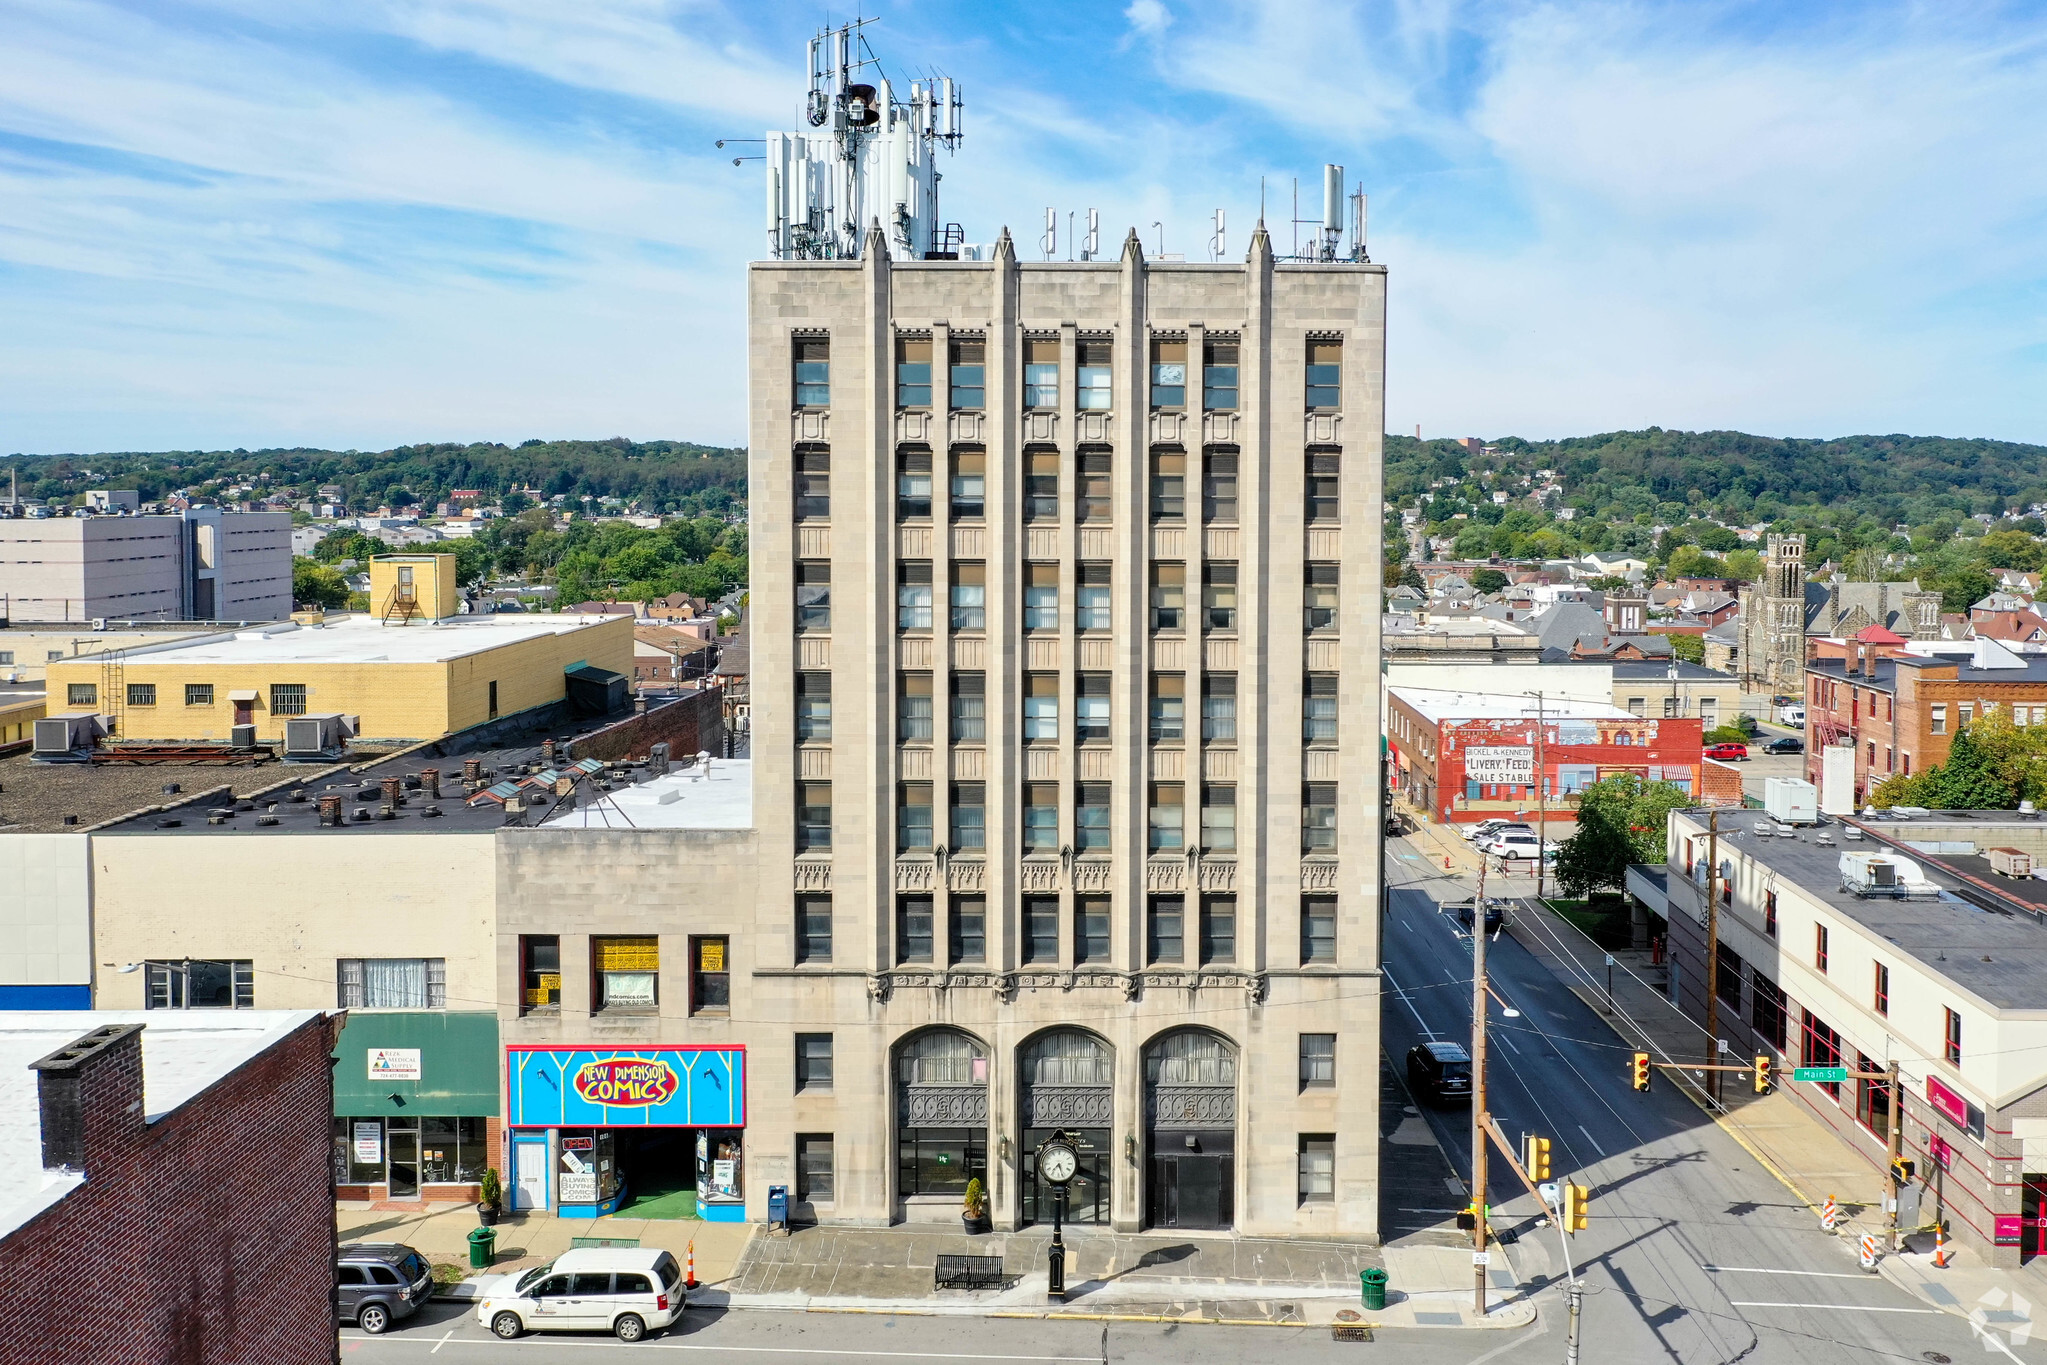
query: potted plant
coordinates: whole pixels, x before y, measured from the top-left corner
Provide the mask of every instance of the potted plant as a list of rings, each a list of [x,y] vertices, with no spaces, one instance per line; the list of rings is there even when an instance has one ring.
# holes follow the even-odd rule
[[[984,1184],[978,1177],[969,1181],[965,1191],[962,1208],[964,1231],[969,1234],[986,1233],[992,1229],[988,1217],[988,1198]]]
[[[493,1166],[485,1170],[479,1182],[479,1195],[478,1214],[480,1225],[487,1227],[494,1226],[498,1220],[501,1207],[502,1187],[499,1174]]]

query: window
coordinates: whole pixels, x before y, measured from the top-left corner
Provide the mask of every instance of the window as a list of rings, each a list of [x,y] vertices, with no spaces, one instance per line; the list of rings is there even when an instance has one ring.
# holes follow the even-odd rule
[[[1826,925],[1815,925],[1815,964],[1817,969],[1824,974],[1828,969],[1829,945],[1829,933]]]
[[[1958,1012],[1951,1008],[1944,1007],[1944,1058],[1949,1064],[1960,1065],[1962,1058],[1962,1018]]]
[[[1152,783],[1149,813],[1149,848],[1153,853],[1178,853],[1185,845],[1184,783]]]
[[[1206,741],[1234,742],[1236,738],[1236,690],[1237,676],[1233,673],[1210,673],[1203,676],[1202,723],[1202,738]]]
[[[1113,514],[1113,487],[1111,481],[1111,452],[1100,448],[1082,449],[1078,454],[1077,514],[1079,521],[1092,523],[1109,521]]]
[[[184,960],[151,960],[145,963],[146,983],[146,1009],[253,1009],[253,964],[251,960]]]
[[[986,959],[986,900],[981,897],[954,897],[950,903],[950,960],[954,963],[980,963]]]
[[[1777,893],[1772,890],[1765,893],[1764,904],[1764,930],[1767,936],[1773,939],[1777,937],[1778,929],[1778,910]]]
[[[1298,1199],[1301,1204],[1333,1202],[1334,1172],[1334,1136],[1329,1134],[1304,1134],[1299,1136],[1298,1167]]]
[[[1200,838],[1202,847],[1209,854],[1234,855],[1236,848],[1236,817],[1235,786],[1209,784],[1202,787],[1201,827]]]
[[[1835,1067],[1843,1065],[1839,1034],[1808,1010],[1802,1010],[1801,1064],[1808,1067]],[[1819,1086],[1838,1102],[1840,1093],[1839,1082],[1818,1082]]]
[[[1110,691],[1111,675],[1104,673],[1081,673],[1077,678],[1076,713],[1076,738],[1080,743],[1098,742],[1107,743],[1110,738]]]
[[[1340,408],[1341,360],[1341,343],[1336,341],[1321,341],[1309,343],[1306,379],[1306,407],[1316,410],[1332,410]]]
[[[1225,964],[1234,962],[1236,936],[1236,900],[1234,896],[1207,896],[1202,900],[1201,959],[1204,964]]]
[[[981,562],[960,562],[954,564],[951,588],[951,626],[954,631],[979,632],[986,629],[986,611],[985,564]]]
[[[1310,673],[1304,680],[1303,740],[1310,746],[1331,746],[1337,743],[1338,689],[1338,676],[1332,673]]]
[[[1299,1035],[1300,1085],[1301,1089],[1334,1087],[1335,1082],[1334,1057],[1336,1036],[1328,1033],[1306,1033]]]
[[[985,341],[980,338],[955,338],[949,341],[950,361],[950,401],[952,408],[959,410],[980,410],[985,408]]]
[[[896,917],[896,959],[898,963],[930,963],[933,957],[934,922],[933,901],[930,896],[904,896],[898,898]]]
[[[978,672],[956,672],[952,674],[952,692],[950,737],[954,743],[982,743],[986,737],[986,673]]]
[[[1147,943],[1148,962],[1154,964],[1177,964],[1184,960],[1184,899],[1179,896],[1152,896],[1148,908]]]
[[[1302,852],[1307,853],[1331,853],[1336,849],[1337,791],[1334,783],[1308,783],[1303,788],[1303,833]]]
[[[831,566],[829,561],[821,560],[798,561],[796,568],[796,626],[799,631],[829,631],[831,623],[830,591]]]
[[[795,1088],[798,1093],[809,1091],[830,1091],[833,1085],[833,1039],[830,1033],[798,1033],[795,1037]]]
[[[1026,674],[1023,703],[1023,736],[1026,741],[1056,741],[1059,737],[1059,716],[1058,675],[1050,673]]]
[[[270,689],[270,709],[274,715],[303,715],[307,713],[307,687],[302,684],[273,684]]]
[[[522,987],[521,1012],[545,1009],[558,1009],[561,995],[561,975],[559,937],[555,935],[520,935],[519,940]]]
[[[1239,381],[1238,374],[1239,348],[1235,340],[1205,340],[1203,347],[1203,409],[1211,411],[1233,411],[1237,409]]]
[[[1675,718],[1678,714],[1679,700],[1675,695],[1663,698],[1663,718]]]
[[[1331,963],[1335,961],[1336,917],[1336,899],[1332,897],[1303,897],[1301,913],[1301,956],[1303,963]]]
[[[1305,628],[1310,632],[1328,632],[1337,630],[1339,625],[1339,566],[1334,563],[1312,563],[1307,566],[1305,596]]]
[[[1964,702],[1959,704],[1957,708],[1958,714],[1958,722],[1961,728],[1965,728],[1971,723],[1974,717],[1975,707],[1973,703]]]
[[[1078,570],[1076,628],[1082,631],[1109,631],[1112,627],[1110,565],[1105,562],[1080,563]]]
[[[659,939],[652,936],[593,937],[590,942],[595,1009],[652,1010],[658,1006]]]
[[[96,706],[98,702],[98,689],[96,684],[86,683],[68,683],[67,688],[67,704],[74,707],[83,706],[89,707]]]
[[[801,964],[825,964],[832,961],[833,918],[831,896],[799,896],[796,906],[796,961]]]
[[[1716,944],[1716,962],[1715,985],[1717,996],[1732,1009],[1734,1017],[1739,1017],[1743,971],[1743,961],[1725,942]]]
[[[955,783],[952,788],[951,837],[952,852],[956,854],[981,854],[986,850],[986,815],[985,786],[981,783]]]
[[[1158,563],[1153,565],[1152,600],[1152,626],[1154,630],[1183,631],[1186,623],[1186,572],[1184,563]]]
[[[1035,410],[1056,410],[1060,404],[1060,341],[1056,338],[1026,339],[1024,346],[1024,407]]]
[[[1050,563],[1030,563],[1025,566],[1025,578],[1023,594],[1023,625],[1026,630],[1055,630],[1059,628],[1059,565]]]
[[[1078,898],[1075,908],[1074,940],[1076,962],[1101,964],[1109,962],[1111,953],[1110,898],[1089,896]]]
[[[1238,565],[1234,562],[1210,561],[1203,564],[1205,628],[1212,631],[1234,631],[1237,625]]]
[[[1341,485],[1341,456],[1335,452],[1318,451],[1309,453],[1307,460],[1306,495],[1306,515],[1311,523],[1329,523],[1339,520]]]
[[[898,742],[911,743],[930,743],[934,737],[933,674],[926,672],[907,672],[898,675]]]
[[[1154,674],[1152,680],[1152,694],[1150,702],[1150,737],[1153,742],[1177,742],[1185,739],[1185,676],[1181,674]]]
[[[10,650],[0,650],[0,666],[12,665],[16,662],[15,657],[15,652]]]
[[[1109,411],[1112,405],[1112,343],[1105,340],[1079,342],[1077,348],[1076,407],[1082,411]]]
[[[1874,977],[1873,1006],[1877,1014],[1887,1016],[1889,1011],[1890,973],[1887,964],[1879,962],[1874,964]]]
[[[952,455],[952,520],[977,520],[986,514],[989,503],[989,457],[984,450],[953,450]]]
[[[1055,897],[1026,897],[1023,905],[1025,962],[1035,964],[1056,964],[1060,961],[1059,940],[1059,900]]]
[[[832,846],[832,792],[830,782],[802,782],[797,785],[797,852],[828,852]]]
[[[1188,344],[1185,340],[1154,339],[1151,344],[1151,406],[1155,409],[1184,409],[1186,402]]]
[[[933,788],[927,781],[898,784],[898,837],[899,851],[929,851],[935,847],[933,816]]]
[[[337,1006],[346,1009],[443,1009],[447,1007],[445,958],[343,959],[337,961]]]
[[[1752,978],[1751,1005],[1751,1023],[1756,1032],[1781,1052],[1786,1045],[1788,1016],[1787,999],[1782,987],[1757,972]]]
[[[1930,733],[1934,735],[1945,735],[1947,731],[1948,712],[1946,704],[1933,704],[1930,708]]]
[[[793,344],[795,406],[806,408],[829,407],[829,338],[797,338]]]
[[[927,448],[904,448],[898,456],[897,493],[897,516],[902,519],[928,519],[932,513],[933,482],[932,455]]]
[[[1633,715],[1639,717],[1646,717],[1647,710],[1646,697],[1632,696],[1627,699],[1627,710]]]
[[[136,707],[153,707],[156,703],[156,685],[152,683],[129,683],[126,687],[127,706]]]
[[[1235,450],[1222,451],[1210,450],[1205,456],[1203,472],[1203,516],[1207,522],[1233,525],[1237,520],[1239,456]]]
[[[932,629],[933,607],[932,568],[929,561],[902,562],[898,566],[898,626],[900,630],[927,632]]]
[[[1030,521],[1053,521],[1059,518],[1059,456],[1055,450],[1033,449],[1026,452],[1024,464],[1024,517]]]
[[[834,1139],[832,1134],[798,1134],[796,1161],[797,1190],[796,1197],[800,1202],[831,1203],[835,1197]]]
[[[499,715],[498,680],[490,680],[488,684],[488,717],[494,719]]]
[[[1081,783],[1078,788],[1076,814],[1075,845],[1079,852],[1108,852],[1112,848],[1109,815],[1111,786],[1105,783]]]
[[[46,661],[55,661],[63,659],[65,655],[62,649],[46,651]]]
[[[797,727],[799,741],[829,741],[832,737],[831,675],[825,672],[799,672],[797,676]]]
[[[1152,456],[1151,515],[1155,521],[1182,521],[1185,515],[1186,471],[1187,457],[1183,451],[1155,451]]]
[[[812,447],[797,450],[796,520],[828,520],[830,513],[830,455],[828,450]]]
[[[900,408],[929,408],[931,404],[932,366],[932,343],[930,339],[902,337],[896,341],[896,405]]]
[[[1023,830],[1025,851],[1029,853],[1056,853],[1060,843],[1058,828],[1058,786],[1050,783],[1029,783],[1024,790]]]

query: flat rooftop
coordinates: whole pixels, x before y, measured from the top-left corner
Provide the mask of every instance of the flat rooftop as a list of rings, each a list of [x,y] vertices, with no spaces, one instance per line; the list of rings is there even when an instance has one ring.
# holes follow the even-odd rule
[[[494,613],[391,626],[370,615],[344,616],[319,627],[285,623],[127,649],[124,662],[130,667],[151,665],[441,663],[536,638],[563,635],[618,618],[593,615],[538,613]]]
[[[615,790],[591,802],[561,813],[548,823],[572,828],[741,830],[753,828],[751,759],[711,760],[705,770],[693,766]]]
[[[1537,719],[1538,709],[1537,699],[1516,694],[1495,694],[1399,686],[1388,688],[1389,693],[1430,721],[1486,719]],[[1595,702],[1548,697],[1539,709],[1545,719],[1642,719],[1608,702]]]
[[[49,1172],[43,1167],[38,1079],[30,1064],[106,1024],[143,1023],[144,1118],[151,1123],[167,1116],[319,1015],[321,1011],[0,1011],[0,1236],[5,1236],[53,1205],[84,1182],[85,1175]]]

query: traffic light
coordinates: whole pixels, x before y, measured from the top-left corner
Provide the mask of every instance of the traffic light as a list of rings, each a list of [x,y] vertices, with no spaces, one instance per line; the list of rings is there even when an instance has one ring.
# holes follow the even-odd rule
[[[1753,1076],[1754,1092],[1758,1095],[1767,1095],[1773,1090],[1772,1063],[1767,1056],[1758,1055],[1754,1060],[1754,1069]]]
[[[1908,1185],[1912,1182],[1916,1168],[1913,1160],[1898,1158],[1891,1163],[1890,1176],[1894,1184],[1900,1187]]]
[[[1540,1183],[1551,1179],[1551,1142],[1548,1138],[1530,1134],[1523,1137],[1522,1163],[1531,1181]]]
[[[1632,1069],[1632,1081],[1633,1089],[1639,1092],[1648,1092],[1651,1087],[1651,1073],[1650,1054],[1646,1052],[1635,1052],[1633,1056]]]
[[[1589,1222],[1588,1207],[1591,1193],[1588,1187],[1576,1184],[1565,1184],[1564,1192],[1563,1228],[1570,1233],[1586,1230]]]

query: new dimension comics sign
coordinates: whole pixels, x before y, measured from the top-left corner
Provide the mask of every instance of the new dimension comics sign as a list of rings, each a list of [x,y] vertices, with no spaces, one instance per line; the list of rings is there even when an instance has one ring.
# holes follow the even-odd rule
[[[650,1049],[562,1049],[514,1047],[508,1049],[508,1116],[512,1127],[742,1127],[745,1122],[745,1053],[743,1048]]]

